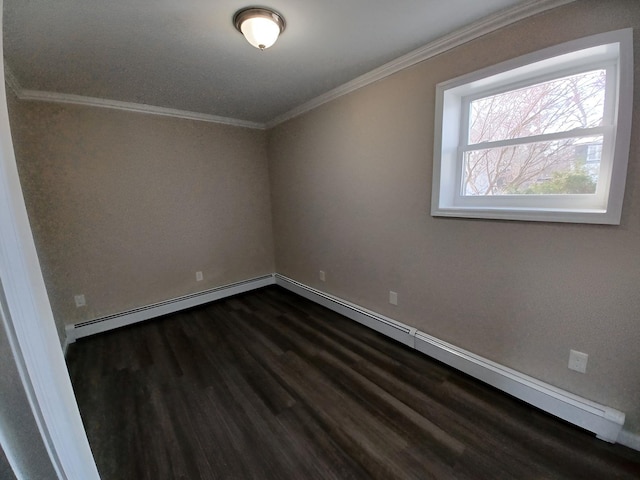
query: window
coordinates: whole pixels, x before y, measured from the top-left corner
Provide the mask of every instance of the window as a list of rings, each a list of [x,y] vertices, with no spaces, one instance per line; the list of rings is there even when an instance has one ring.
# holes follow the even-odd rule
[[[632,98],[632,29],[626,29],[585,38],[547,49],[439,84],[437,90],[432,215],[522,220],[620,224],[630,138]]]

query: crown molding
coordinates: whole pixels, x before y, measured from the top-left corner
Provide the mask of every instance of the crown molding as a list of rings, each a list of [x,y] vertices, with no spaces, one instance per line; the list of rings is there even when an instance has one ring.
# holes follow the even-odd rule
[[[256,129],[265,129],[264,124],[225,117],[201,113],[135,103],[104,99],[71,94],[31,90],[20,90],[17,96],[20,100],[64,103],[120,110],[146,114],[157,115],[222,124],[233,126]]]
[[[434,41],[352,80],[268,121],[265,126],[269,129],[312,110],[335,99],[371,84],[456,47],[524,19],[557,7],[572,3],[577,0],[532,0],[484,18]]]
[[[335,99],[369,85],[435,56],[494,31],[531,16],[571,3],[577,0],[530,0],[530,1],[502,11],[482,19],[415,50],[315,98],[276,117],[265,123],[261,123],[232,118],[136,103],[125,102],[71,94],[22,89],[17,79],[5,60],[5,79],[7,84],[20,100],[65,103],[113,109],[201,121],[262,130],[269,129],[312,110]]]
[[[121,110],[131,112],[165,116],[234,126],[255,129],[265,129],[265,124],[201,113],[168,108],[136,103],[118,101],[78,95],[43,91],[22,89],[13,72],[5,60],[5,80],[7,84],[19,100],[30,101],[39,101],[57,103],[63,103]]]

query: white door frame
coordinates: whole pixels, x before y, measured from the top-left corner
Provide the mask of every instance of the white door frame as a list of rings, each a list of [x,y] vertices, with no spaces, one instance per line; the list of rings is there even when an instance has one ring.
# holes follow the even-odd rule
[[[52,463],[60,479],[67,480],[100,480],[80,416],[58,336],[40,267],[28,219],[18,175],[10,130],[4,81],[0,84],[0,277],[8,311],[5,327],[29,402]],[[0,63],[0,77],[4,79],[4,66]],[[0,0],[0,22],[2,19],[2,0]],[[0,50],[2,50],[2,38],[0,34]],[[10,462],[11,458],[10,452],[6,452]]]

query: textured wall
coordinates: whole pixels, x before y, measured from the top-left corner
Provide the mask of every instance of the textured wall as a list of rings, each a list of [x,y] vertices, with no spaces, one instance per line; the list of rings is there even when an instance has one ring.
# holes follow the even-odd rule
[[[268,134],[277,272],[416,327],[439,338],[570,391],[627,412],[627,429],[640,433],[640,166],[640,104],[640,33],[636,30],[635,109],[628,177],[621,226],[608,226],[438,218],[430,217],[435,89],[437,83],[541,48],[591,34],[628,27],[640,28],[640,3],[634,0],[580,1],[518,23],[464,45],[334,101],[275,128]],[[588,372],[584,375],[566,369],[571,348],[589,353]],[[395,308],[388,303],[388,290],[398,291],[399,305]],[[319,282],[318,270],[326,270],[327,283]]]
[[[265,133],[261,131],[188,120],[82,106],[14,101],[9,104],[13,139],[22,186],[35,240],[54,314],[60,326],[107,315],[273,272],[273,251]],[[76,308],[73,297],[77,294],[85,294],[87,307]],[[195,271],[203,271],[204,281],[196,282]]]

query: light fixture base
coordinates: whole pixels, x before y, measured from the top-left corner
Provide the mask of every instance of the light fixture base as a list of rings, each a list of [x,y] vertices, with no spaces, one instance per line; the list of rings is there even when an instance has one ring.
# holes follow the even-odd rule
[[[279,31],[275,38],[277,38],[285,29],[286,23],[282,15],[270,9],[259,7],[250,7],[239,10],[235,13],[233,19],[233,24],[237,30],[247,37],[247,33],[242,30],[242,24],[246,21],[256,19],[265,19],[270,21],[278,27]],[[247,38],[251,44],[262,50],[271,45],[256,44]]]

